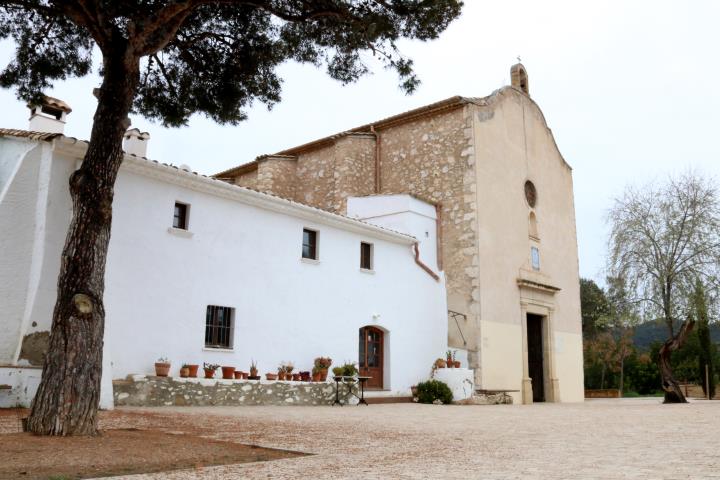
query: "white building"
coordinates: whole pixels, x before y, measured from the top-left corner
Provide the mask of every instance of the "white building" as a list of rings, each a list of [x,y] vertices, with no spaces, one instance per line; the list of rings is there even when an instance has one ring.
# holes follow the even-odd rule
[[[376,368],[369,371],[377,388],[387,395],[406,395],[411,385],[427,378],[432,364],[447,348],[447,310],[444,277],[436,265],[435,208],[407,195],[355,198],[350,201],[348,214],[365,222],[192,173],[189,169],[163,164],[143,158],[149,136],[132,129],[126,139],[126,154],[116,183],[112,232],[106,269],[106,325],[101,407],[112,407],[112,381],[133,374],[152,374],[154,361],[165,356],[172,362],[174,376],[182,363],[231,365],[246,371],[254,359],[262,372],[275,372],[280,361],[292,361],[299,370],[311,370],[313,358],[328,355],[337,364],[360,359],[359,336],[371,332],[382,341]],[[60,114],[34,110],[29,131],[0,129],[0,331],[0,383],[13,388],[0,393],[0,406],[29,403],[38,383],[52,317],[61,252],[72,211],[67,180],[82,160],[88,143],[61,135],[68,107],[57,102]]]

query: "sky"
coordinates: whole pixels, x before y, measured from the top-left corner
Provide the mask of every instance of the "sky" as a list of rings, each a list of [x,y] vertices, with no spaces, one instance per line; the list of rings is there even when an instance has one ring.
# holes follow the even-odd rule
[[[604,218],[614,199],[629,185],[640,185],[691,169],[720,181],[720,98],[719,87],[720,65],[715,61],[720,38],[716,23],[720,15],[720,2],[646,0],[593,2],[517,0],[510,2],[467,0],[463,13],[437,40],[429,43],[404,41],[399,44],[402,52],[413,59],[423,85],[410,97],[400,91],[396,75],[371,61],[372,74],[346,87],[332,80],[319,68],[288,63],[279,69],[284,80],[282,101],[270,111],[259,103],[248,109],[249,119],[237,126],[220,126],[201,116],[193,117],[186,128],[169,129],[132,115],[132,126],[151,133],[148,156],[164,163],[187,164],[200,173],[212,174],[252,160],[260,154],[271,153],[456,95],[481,97],[510,82],[509,69],[519,55],[529,74],[530,94],[542,109],[563,156],[573,168],[577,228],[581,276],[603,281],[608,229]],[[73,109],[64,133],[87,140],[96,104],[91,90],[100,83],[97,74],[58,83],[47,94],[65,100]],[[9,90],[0,90],[0,128],[27,128],[28,110]],[[0,42],[0,65],[5,65],[14,53],[11,41]]]

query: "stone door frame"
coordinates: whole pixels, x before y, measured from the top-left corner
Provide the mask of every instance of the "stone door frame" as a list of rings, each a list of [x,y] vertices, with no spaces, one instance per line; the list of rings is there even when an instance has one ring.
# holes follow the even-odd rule
[[[527,315],[532,314],[542,317],[543,357],[544,383],[545,402],[560,402],[559,387],[559,380],[556,373],[556,365],[554,337],[554,305],[539,300],[522,299],[520,303],[521,311],[522,345],[522,365],[523,369],[522,388],[522,404],[533,404],[532,380],[529,376],[528,349],[527,324]]]

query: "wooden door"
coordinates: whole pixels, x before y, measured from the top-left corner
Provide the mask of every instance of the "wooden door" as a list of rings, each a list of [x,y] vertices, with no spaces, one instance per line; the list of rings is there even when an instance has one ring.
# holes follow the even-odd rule
[[[372,327],[364,327],[359,330],[359,363],[358,361],[360,375],[372,377],[366,384],[366,388],[373,389],[383,389],[384,351],[384,332],[378,328]]]
[[[544,357],[542,331],[542,321],[543,317],[537,315],[527,314],[527,334],[528,356],[528,371],[532,382],[533,402],[545,402],[544,383]]]

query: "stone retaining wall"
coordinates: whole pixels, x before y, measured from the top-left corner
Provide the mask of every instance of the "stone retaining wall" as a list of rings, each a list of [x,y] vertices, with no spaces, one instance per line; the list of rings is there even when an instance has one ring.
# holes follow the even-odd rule
[[[335,399],[334,383],[263,381],[164,377],[134,375],[125,380],[112,381],[115,406],[229,406],[252,405],[331,405]],[[346,398],[343,403],[357,403],[353,396],[349,402]],[[341,392],[347,391],[343,387]]]

